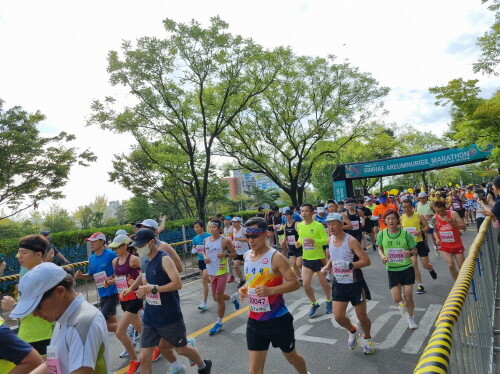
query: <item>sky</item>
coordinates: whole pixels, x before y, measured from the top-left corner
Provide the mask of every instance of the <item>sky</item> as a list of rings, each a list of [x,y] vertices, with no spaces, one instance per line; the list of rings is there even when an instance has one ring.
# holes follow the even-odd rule
[[[392,89],[384,101],[387,111],[386,122],[413,126],[420,130],[441,134],[447,129],[450,118],[448,108],[434,106],[434,98],[428,91],[429,87],[446,85],[452,78],[479,79],[483,97],[489,97],[499,86],[499,78],[473,74],[472,66],[480,54],[475,42],[493,23],[493,15],[480,0],[365,0],[263,1],[219,0],[191,1],[187,0],[113,1],[14,1],[0,0],[0,98],[5,101],[4,109],[18,105],[30,112],[41,111],[47,118],[40,127],[41,135],[52,136],[62,131],[77,135],[73,145],[81,149],[91,149],[99,159],[88,168],[73,166],[68,183],[62,190],[66,197],[56,203],[72,212],[79,206],[91,203],[97,195],[106,195],[109,201],[129,199],[131,193],[119,185],[108,181],[113,154],[125,152],[134,142],[131,136],[101,130],[95,126],[87,127],[91,101],[110,95],[125,103],[131,96],[121,88],[111,86],[107,70],[107,55],[110,50],[120,50],[123,39],[133,41],[143,36],[165,37],[162,20],[168,17],[178,22],[187,22],[194,19],[208,26],[210,17],[218,15],[229,24],[230,32],[252,39],[266,47],[290,46],[296,54],[315,56],[335,55],[339,63],[347,60],[362,71],[371,73],[380,84]],[[44,210],[54,201],[48,200],[40,205]]]

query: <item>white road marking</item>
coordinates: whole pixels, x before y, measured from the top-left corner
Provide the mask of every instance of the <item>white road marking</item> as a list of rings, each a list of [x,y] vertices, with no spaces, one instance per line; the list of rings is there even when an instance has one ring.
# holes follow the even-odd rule
[[[434,322],[441,309],[442,305],[434,304],[430,304],[421,320],[417,321],[418,325],[418,329],[414,331],[401,351],[404,353],[413,354],[417,354],[429,333],[430,329],[434,327]]]

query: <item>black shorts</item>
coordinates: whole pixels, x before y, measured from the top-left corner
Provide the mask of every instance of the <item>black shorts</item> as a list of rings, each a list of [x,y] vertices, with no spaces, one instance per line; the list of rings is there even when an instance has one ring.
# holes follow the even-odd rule
[[[102,297],[100,299],[100,308],[101,312],[105,318],[106,320],[116,315],[116,308],[118,304],[119,300],[118,294],[114,294],[114,295]]]
[[[141,337],[141,348],[149,348],[156,347],[159,343],[161,338],[163,339],[175,347],[182,347],[186,346],[187,342],[186,333],[186,328],[183,319],[181,319],[171,324],[162,327],[156,328],[151,327],[143,323],[142,325],[143,331]]]
[[[290,257],[301,257],[303,253],[303,252],[302,248],[297,248],[294,246],[289,248],[287,256]]]
[[[233,259],[235,260],[239,260],[244,262],[244,256],[242,255],[238,255]]]
[[[429,249],[425,241],[421,241],[416,243],[416,247],[418,252],[418,256],[421,257],[428,257],[429,251]]]
[[[334,281],[332,285],[332,300],[339,302],[350,302],[354,306],[358,305],[364,301],[364,299],[371,300],[371,295],[365,280],[364,279],[355,283],[348,284],[344,284],[338,283]],[[364,296],[362,295],[364,290]]]
[[[389,284],[389,288],[391,289],[396,286],[399,285],[413,285],[415,282],[415,272],[413,266],[403,271],[388,271]]]
[[[465,208],[460,208],[462,209],[453,210],[458,213],[461,218],[464,218],[465,216]]]
[[[204,260],[198,260],[198,266],[199,270],[201,270],[202,271],[206,269],[206,264]]]
[[[287,313],[280,317],[269,319],[271,320],[260,321],[252,319],[248,319],[246,332],[247,346],[248,350],[253,351],[268,351],[270,342],[274,348],[280,348],[283,352],[288,353],[292,352],[295,348],[295,342],[293,320],[293,316],[289,313]]]
[[[309,260],[303,259],[303,261],[302,266],[310,269],[314,272],[319,272],[322,268],[324,266],[323,261],[319,259],[317,260]]]
[[[361,229],[362,232],[371,233],[372,233],[374,224],[373,223],[368,217],[365,221],[364,225]]]
[[[138,314],[139,310],[143,308],[143,300],[141,299],[132,299],[134,300],[120,301],[120,302],[123,312],[129,312],[133,314]]]

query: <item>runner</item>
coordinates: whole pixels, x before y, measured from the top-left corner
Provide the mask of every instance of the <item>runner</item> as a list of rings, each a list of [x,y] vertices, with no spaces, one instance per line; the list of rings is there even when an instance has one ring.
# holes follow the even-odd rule
[[[76,292],[73,277],[65,272],[62,268],[52,263],[43,263],[28,272],[19,282],[20,300],[11,314],[11,318],[22,318],[30,313],[42,318],[50,323],[57,322],[54,329],[54,333],[47,349],[47,361],[30,373],[34,374],[51,373],[83,373],[106,374],[110,372],[108,338],[105,319],[99,310],[85,300],[82,295]]]
[[[201,311],[205,311],[207,308],[207,303],[209,287],[209,278],[204,260],[203,254],[204,246],[204,240],[211,235],[205,232],[205,223],[201,220],[199,220],[194,223],[193,227],[197,235],[192,239],[193,248],[192,251],[193,254],[197,253],[198,257],[198,267],[202,276],[203,296],[203,300],[198,308]]]
[[[361,210],[356,208],[354,199],[346,199],[347,212],[346,213],[353,227],[349,230],[347,230],[347,233],[356,239],[361,243],[362,239],[362,229],[364,226],[364,215]]]
[[[475,210],[477,230],[478,232],[483,222],[486,217],[487,208],[488,208],[486,201],[486,195],[483,189],[479,188],[474,191],[474,196],[476,203]]]
[[[284,226],[284,245],[287,249],[287,254],[289,257],[293,270],[298,278],[300,283],[302,283],[301,271],[302,265],[302,248],[296,248],[296,242],[298,238],[298,233],[297,228],[298,222],[294,220],[292,210],[287,210],[283,213],[286,218],[286,222]]]
[[[459,195],[457,190],[455,189],[451,191],[451,195],[449,197],[449,208],[454,211],[457,212],[462,220],[465,216],[465,207],[464,209],[465,202],[463,197]],[[466,227],[465,229],[462,230],[466,230]]]
[[[380,231],[377,237],[378,252],[381,258],[383,264],[385,264],[388,272],[389,286],[393,300],[399,305],[400,314],[408,313],[408,325],[411,330],[415,330],[418,326],[414,320],[414,314],[413,285],[415,282],[415,272],[410,257],[417,254],[416,243],[412,236],[406,231],[399,228],[400,222],[399,214],[395,210],[389,209],[384,212],[383,219],[387,228]],[[405,295],[403,300],[402,293]]]
[[[361,210],[365,218],[364,220],[364,224],[362,228],[362,237],[361,246],[365,252],[366,251],[367,243],[366,235],[364,233],[368,234],[371,242],[374,247],[375,239],[373,231],[374,221],[371,220],[372,212],[369,208],[365,206],[365,200],[360,198],[357,202],[357,208]]]
[[[138,313],[143,307],[143,301],[137,297],[134,291],[126,296],[122,296],[123,291],[128,289],[140,275],[140,262],[138,257],[127,252],[128,246],[132,241],[127,235],[118,235],[108,247],[113,249],[118,256],[113,260],[114,276],[106,281],[107,285],[114,284],[117,286],[121,306],[124,313],[122,317],[118,322],[116,332],[116,336],[124,346],[130,358],[129,368],[126,374],[133,374],[138,370],[140,363],[134,347],[135,343],[127,334],[127,330],[130,323],[139,334],[142,332],[141,323],[141,319]]]
[[[249,296],[250,309],[246,335],[250,363],[249,374],[263,374],[266,358],[270,343],[276,348],[280,348],[287,361],[301,374],[308,374],[304,357],[296,352],[293,322],[293,318],[285,305],[283,294],[295,291],[300,288],[299,283],[284,256],[266,244],[267,222],[263,219],[256,217],[248,220],[245,226],[247,230],[246,236],[252,249],[245,254],[245,268],[246,284],[238,290],[241,300]]]
[[[429,200],[425,192],[420,192],[418,195],[418,202],[416,205],[416,210],[420,215],[424,217],[430,229],[425,233],[423,235],[424,242],[428,245],[427,238],[429,236],[431,236],[434,247],[435,252],[436,250],[436,255],[439,256],[439,250],[438,252],[434,236],[433,234],[434,230],[432,219],[434,216],[433,204]]]
[[[397,212],[398,210],[396,206],[389,203],[388,199],[386,194],[382,194],[379,198],[379,203],[374,209],[372,218],[374,219],[378,219],[379,227],[380,231],[381,230],[388,228],[383,218],[384,213],[388,210],[390,209]]]
[[[356,337],[359,327],[354,326],[346,315],[347,306],[350,302],[354,309],[364,334],[363,352],[366,354],[374,353],[374,347],[371,337],[371,322],[367,314],[366,301],[371,299],[370,291],[363,277],[362,268],[370,265],[370,259],[362,249],[358,240],[343,231],[343,216],[338,213],[330,213],[327,218],[329,229],[332,235],[329,239],[329,247],[330,259],[322,271],[324,273],[332,269],[334,277],[332,284],[332,293],[334,317],[337,323],[348,331],[349,335],[348,342],[348,347],[353,350],[357,345],[357,341]]]
[[[225,215],[224,220],[223,236],[232,239],[233,226],[232,225],[232,217],[230,216],[226,216]],[[228,264],[229,276],[227,282],[228,283],[233,283],[235,279],[234,277],[233,268],[233,264],[232,259],[228,259]]]
[[[238,289],[245,284],[244,277],[240,268],[244,261],[244,254],[249,250],[248,241],[245,236],[246,231],[244,227],[241,226],[241,217],[236,217],[236,216],[232,218],[233,230],[233,234],[232,236],[233,240],[233,244],[237,255],[233,261],[234,265],[234,269],[239,279]]]
[[[308,316],[312,317],[320,306],[315,297],[314,291],[312,287],[312,278],[314,273],[317,273],[317,278],[324,292],[326,299],[326,305],[325,314],[332,314],[332,302],[330,289],[324,273],[320,271],[324,265],[325,257],[323,246],[327,244],[328,238],[325,229],[321,223],[313,220],[314,212],[314,207],[310,204],[303,204],[301,208],[301,213],[304,220],[297,225],[297,229],[299,236],[296,242],[296,248],[303,247],[302,264],[302,276],[304,289],[306,294],[311,301],[311,307]]]
[[[472,190],[472,186],[471,188],[470,186],[466,188],[466,192],[464,195],[466,199],[465,206],[466,213],[465,218],[466,223],[467,225],[473,223],[474,223],[476,202],[475,195]]]
[[[143,276],[136,279],[133,285],[123,292],[123,296],[127,296],[138,285],[137,297],[146,299],[146,303],[143,320],[143,332],[141,338],[141,347],[140,362],[142,374],[152,374],[152,355],[154,347],[158,346],[163,355],[169,354],[172,347],[179,354],[187,357],[198,365],[198,374],[210,374],[212,365],[211,360],[202,360],[196,348],[187,344],[186,330],[181,310],[178,291],[182,286],[180,275],[171,257],[157,247],[154,231],[144,228],[136,233],[135,240],[131,245],[137,248],[137,252],[141,258],[145,258]],[[185,373],[185,367],[178,360],[171,364],[169,373]],[[142,284],[143,278],[146,280],[147,284]]]
[[[106,320],[108,331],[112,332],[116,332],[117,323],[116,314],[116,307],[119,301],[118,295],[118,291],[115,285],[110,285],[106,284],[107,279],[113,275],[114,271],[112,263],[114,259],[118,257],[114,252],[104,247],[106,239],[105,235],[100,231],[85,239],[85,241],[90,242],[91,250],[94,252],[89,259],[88,274],[83,274],[79,269],[75,274],[75,279],[95,280],[95,284],[97,288],[100,300],[100,309]]]
[[[50,235],[51,231],[41,231],[40,234],[47,238],[48,244],[46,255],[48,257],[52,260],[53,257],[56,256],[62,261],[66,264],[69,264],[69,262],[65,257],[51,242],[52,238]]]
[[[27,313],[20,321],[18,334],[19,338],[28,343],[37,350],[40,355],[45,356],[47,353],[47,348],[53,333],[53,325],[45,320],[32,314]],[[29,235],[20,239],[19,244],[19,248],[17,257],[20,264],[27,271],[20,277],[21,281],[25,275],[44,262],[43,259],[48,247],[48,241],[43,235]],[[12,311],[15,306],[15,300],[9,296],[4,296],[1,303],[3,311]]]
[[[231,240],[222,236],[220,231],[222,225],[221,221],[215,220],[209,221],[209,230],[212,236],[205,239],[204,244],[204,253],[203,251],[204,260],[207,265],[207,271],[210,279],[213,299],[217,302],[218,306],[217,311],[218,317],[213,327],[209,330],[209,335],[214,335],[221,331],[223,326],[222,320],[225,313],[225,301],[230,300],[234,305],[237,311],[240,306],[236,293],[230,296],[225,294],[225,290],[227,282],[228,273],[227,264],[227,259],[236,257],[236,253],[232,244]]]
[[[416,294],[422,294],[425,292],[425,288],[422,283],[421,275],[418,264],[418,257],[419,257],[423,267],[428,271],[432,279],[436,279],[437,275],[432,265],[429,260],[429,250],[427,245],[423,238],[423,236],[429,229],[427,222],[423,216],[415,212],[411,200],[404,200],[402,204],[404,213],[401,218],[401,227],[411,234],[415,241],[418,255],[410,257],[414,268],[417,285]]]
[[[437,243],[448,265],[450,273],[455,281],[458,275],[458,271],[461,267],[465,259],[464,254],[465,249],[462,242],[461,237],[460,230],[466,230],[466,226],[464,221],[456,211],[452,211],[446,210],[446,205],[444,201],[435,201],[434,206],[436,213],[436,228],[434,235]]]

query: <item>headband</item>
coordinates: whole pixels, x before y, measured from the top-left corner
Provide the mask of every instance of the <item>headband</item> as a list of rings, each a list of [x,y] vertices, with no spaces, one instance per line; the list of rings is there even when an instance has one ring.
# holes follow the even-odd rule
[[[251,228],[246,228],[246,233],[248,234],[263,233],[267,232],[267,228],[259,228],[249,227]]]
[[[27,243],[20,242],[19,245],[20,248],[28,249],[36,252],[40,252],[45,253],[46,250],[29,244]]]

